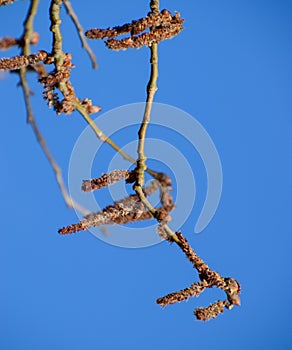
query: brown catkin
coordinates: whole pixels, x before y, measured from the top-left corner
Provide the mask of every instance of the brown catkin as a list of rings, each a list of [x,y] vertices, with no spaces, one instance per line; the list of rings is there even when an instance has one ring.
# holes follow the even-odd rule
[[[41,84],[42,84],[45,86],[53,86],[59,83],[64,82],[69,79],[70,75],[70,70],[71,69],[65,68],[59,71],[54,71],[41,79],[40,80]]]
[[[100,106],[96,106],[92,105],[92,100],[91,100],[87,98],[83,98],[85,99],[81,100],[78,98],[77,97],[78,102],[85,108],[88,114],[93,114],[98,112],[101,111],[101,107]]]
[[[224,308],[228,302],[219,300],[219,301],[216,302],[212,304],[207,307],[203,308],[196,308],[194,312],[195,317],[199,320],[204,321],[206,321],[216,317],[224,311]]]
[[[150,13],[149,15],[143,18],[137,19],[139,20],[134,20],[130,23],[125,24],[121,26],[116,26],[112,28],[102,29],[97,28],[95,29],[91,29],[85,32],[86,37],[90,39],[102,39],[106,38],[110,39],[123,34],[130,33],[131,36],[140,34],[148,28],[154,26],[162,25],[166,25],[173,19],[171,14],[168,10],[164,10],[160,12],[162,13],[154,14]]]
[[[164,307],[164,306],[185,300],[192,296],[196,295],[197,296],[207,288],[210,288],[214,286],[223,290],[227,296],[227,300],[223,301],[219,301],[205,308],[197,308],[194,313],[197,319],[204,321],[215,317],[219,314],[223,312],[224,307],[230,309],[235,305],[240,305],[240,299],[238,295],[240,294],[240,284],[233,278],[225,278],[215,271],[211,270],[207,264],[197,255],[180,232],[175,232],[178,239],[177,244],[185,254],[188,260],[191,262],[198,272],[201,281],[193,283],[190,287],[184,289],[177,292],[171,293],[156,300],[157,303]],[[168,235],[164,225],[160,224],[157,229],[159,234],[162,238],[174,242]]]
[[[76,224],[73,224],[63,228],[58,231],[61,234],[66,234],[88,229],[88,228],[93,227],[104,225],[121,224],[132,222],[143,221],[141,220],[151,219],[152,216],[150,212],[146,211],[142,203],[140,202],[133,202],[131,206],[127,207],[120,205],[116,202],[114,205],[108,206],[102,210],[96,213],[92,213],[86,216],[84,220]]]
[[[201,281],[199,282],[195,282],[189,287],[176,292],[171,293],[163,297],[156,299],[156,303],[161,305],[163,307],[178,302],[180,302],[189,298],[193,296],[199,296],[206,288],[210,287],[208,283],[205,281]]]
[[[113,202],[115,203],[104,208],[104,209],[97,212],[86,215],[82,221],[76,224],[74,224],[61,228],[58,232],[61,234],[67,234],[76,232],[87,229],[94,226],[98,226],[110,224],[124,224],[130,222],[140,221],[152,218],[152,214],[146,210],[144,206],[140,201],[138,195],[134,194],[119,201]],[[158,182],[154,179],[144,190],[145,196],[149,196],[155,192],[158,188]]]
[[[140,35],[126,38],[120,40],[116,39],[110,39],[105,42],[107,47],[110,49],[118,51],[119,50],[125,50],[129,48],[134,48],[138,49],[144,46],[150,46],[154,43],[158,43],[166,39],[170,39],[179,34],[183,27],[180,25],[176,25],[168,28],[163,27],[158,29],[152,30],[148,33],[144,33]]]
[[[140,48],[143,46],[150,46],[154,43],[158,43],[163,40],[170,39],[179,33],[183,28],[182,24],[185,21],[181,18],[179,13],[177,13],[173,16],[168,10],[164,10],[159,13],[151,13],[147,16],[138,20],[135,20],[129,23],[111,28],[103,29],[98,28],[89,30],[84,34],[91,39],[103,39],[107,38],[106,42],[105,42],[108,48],[114,50],[124,50],[128,48]],[[115,39],[118,35],[130,33],[130,37],[124,38],[120,40]],[[149,32],[143,32],[148,28],[150,28]]]
[[[0,40],[0,50],[5,50],[10,48],[11,47],[18,45],[18,40],[16,38],[10,37],[5,37],[1,39]]]
[[[65,113],[66,114],[71,114],[75,109],[75,104],[76,98],[73,86],[69,81],[71,70],[74,66],[71,62],[72,56],[71,54],[66,54],[64,59],[63,66],[57,70],[56,69],[49,74],[40,76],[39,81],[44,87],[43,97],[47,102],[49,107],[53,107],[57,114]],[[65,84],[65,89],[63,86],[62,92],[64,97],[60,102],[58,95],[55,91],[55,89],[60,87],[57,85],[61,83]],[[53,63],[51,56],[48,56],[44,63],[49,64]],[[89,106],[90,100],[87,100],[88,108]],[[96,108],[90,112],[95,112]]]
[[[10,58],[2,58],[0,61],[0,70],[16,70],[29,65],[34,65],[38,63],[47,59],[48,55],[46,51],[39,51],[38,54],[34,54],[26,56],[17,56]]]
[[[224,279],[218,272],[211,270],[209,266],[195,253],[193,249],[188,243],[186,239],[180,232],[176,232],[176,234],[179,239],[179,243],[177,243],[182,250],[185,254],[188,260],[191,262],[198,272],[201,280],[205,280],[211,285],[215,286],[224,290],[225,283]]]
[[[0,39],[0,50],[6,50],[14,46],[18,46],[23,47],[24,45],[24,39],[22,38],[18,39],[13,37],[5,37]],[[31,35],[30,41],[30,45],[35,45],[38,43],[39,39],[39,33],[35,32]]]
[[[82,187],[81,186],[82,191],[87,192],[89,192],[103,188],[120,181],[123,179],[128,179],[130,174],[130,172],[125,170],[115,170],[107,174],[103,174],[101,177],[92,179],[90,180],[83,180]]]
[[[68,81],[65,82],[66,86],[66,92],[64,92],[64,98],[60,103],[56,109],[57,114],[65,113],[66,114],[71,114],[75,109],[75,95],[73,85]]]

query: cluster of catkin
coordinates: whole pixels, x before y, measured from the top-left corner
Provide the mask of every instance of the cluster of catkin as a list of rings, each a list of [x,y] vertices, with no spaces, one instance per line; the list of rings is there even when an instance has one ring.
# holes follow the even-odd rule
[[[224,278],[217,272],[211,269],[194,251],[185,238],[180,232],[175,232],[178,239],[177,244],[194,267],[198,272],[200,280],[199,282],[195,282],[186,288],[169,294],[156,300],[157,304],[159,304],[163,307],[186,300],[191,297],[196,296],[198,297],[205,289],[215,287],[222,289],[226,294],[226,300],[219,300],[207,307],[197,308],[195,309],[194,314],[198,320],[205,321],[216,317],[223,312],[224,308],[230,309],[235,305],[240,305],[240,300],[239,296],[240,292],[240,285],[234,278]],[[160,236],[172,242],[171,240],[165,231],[163,223],[158,226],[158,231]]]
[[[192,283],[189,287],[166,295],[166,296],[159,298],[155,301],[163,307],[186,300],[191,297],[200,295],[205,289],[215,287],[222,289],[226,294],[226,300],[219,300],[207,307],[196,308],[194,312],[195,317],[199,320],[205,321],[216,317],[223,312],[225,308],[230,309],[235,305],[240,305],[240,285],[235,279],[222,277],[219,273],[211,269],[194,251],[185,238],[180,232],[176,232],[177,239],[176,243],[189,261],[198,272],[200,281]],[[152,218],[152,214],[147,210],[137,194],[133,194],[112,204],[97,212],[85,216],[83,220],[77,223],[61,228],[58,232],[63,235],[89,229],[90,227],[106,225],[123,224],[144,220],[148,220]],[[172,238],[168,234],[166,230],[166,225],[170,218],[168,213],[175,207],[170,192],[172,190],[170,177],[163,173],[158,173],[153,181],[147,186],[143,190],[145,197],[149,196],[159,189],[161,206],[157,208],[159,224],[157,230],[161,238],[168,241],[173,242]],[[136,181],[136,171],[119,170],[115,170],[96,178],[83,181],[81,188],[84,192],[90,192],[101,189],[124,179],[128,183],[132,183]]]
[[[73,55],[69,54],[66,54],[63,60],[63,64],[58,66],[58,69],[55,69],[50,73],[43,77],[39,79],[40,83],[44,86],[43,98],[47,101],[49,107],[53,107],[57,114],[65,113],[66,114],[70,114],[74,111],[75,107],[75,96],[74,89],[69,79],[70,78],[71,70],[74,66],[71,61]],[[63,98],[60,102],[58,93],[55,90],[59,88],[62,88]]]
[[[70,81],[71,69],[75,67],[73,63],[71,62],[72,58],[72,54],[65,54],[62,65],[58,65],[52,72],[41,77],[40,77],[39,81],[44,87],[43,97],[47,102],[49,107],[53,107],[58,115],[63,113],[67,114],[71,114],[75,110],[76,106],[76,102],[80,103],[85,109],[88,114],[98,113],[102,109],[98,106],[93,106],[91,100],[87,98],[80,100],[75,94],[73,85]],[[59,99],[59,95],[56,90],[61,90],[63,96],[62,100]],[[53,59],[50,61],[44,63],[53,63]]]
[[[92,101],[87,98],[81,100],[75,96],[74,89],[69,79],[71,74],[71,70],[74,66],[71,61],[73,55],[69,54],[64,54],[63,63],[48,74],[44,65],[49,65],[54,63],[56,57],[43,50],[39,50],[37,54],[23,55],[0,59],[0,70],[9,71],[16,71],[24,68],[30,71],[34,71],[38,73],[39,82],[44,86],[43,97],[47,102],[49,107],[53,107],[57,114],[65,113],[66,114],[71,114],[75,109],[75,103],[78,102],[86,111],[89,114],[97,113],[102,109],[98,106],[92,105]],[[0,50],[5,50],[17,45],[18,46],[22,47],[23,43],[23,38],[18,39],[11,37],[5,37],[0,40]],[[30,40],[30,44],[37,44],[39,39],[38,33],[33,33]],[[63,97],[60,101],[58,90],[62,92]]]
[[[97,212],[85,216],[83,220],[78,223],[63,227],[58,232],[61,234],[68,234],[84,230],[86,230],[91,227],[104,225],[123,224],[144,220],[152,219],[152,214],[147,210],[137,194],[132,194],[112,204]],[[172,190],[170,178],[164,174],[159,174],[155,180],[151,181],[149,185],[144,188],[144,193],[146,197],[152,195],[155,191],[160,190],[160,195],[161,207],[157,208],[158,213],[161,222],[166,222],[170,220],[168,213],[175,207],[170,192]],[[115,170],[107,174],[103,174],[101,177],[83,181],[81,188],[84,192],[89,192],[103,188],[122,180],[125,179],[127,183],[132,183],[136,180],[135,171]]]
[[[88,114],[97,113],[102,109],[98,106],[92,105],[92,101],[86,98],[82,101],[75,96],[74,88],[70,80],[71,70],[74,66],[71,61],[73,55],[69,54],[64,54],[61,66],[58,62],[57,68],[48,74],[43,64],[53,64],[56,58],[44,50],[41,50],[36,54],[16,56],[11,58],[4,58],[0,60],[0,70],[18,70],[22,68],[26,68],[37,72],[39,76],[39,81],[44,87],[43,97],[47,102],[49,107],[53,107],[57,114],[65,113],[70,115],[76,108],[76,102],[84,108]],[[180,33],[183,28],[182,24],[184,21],[177,12],[173,16],[168,10],[163,10],[158,13],[151,12],[145,17],[124,25],[106,29],[93,29],[89,30],[84,34],[91,39],[107,39],[105,42],[108,48],[115,50],[131,48],[139,48],[143,46],[150,46],[154,43],[158,43],[163,40],[171,38]],[[18,39],[11,37],[0,38],[0,50],[4,50],[16,45],[22,47],[23,45],[23,39]],[[39,39],[38,33],[33,33],[31,40],[31,44],[36,44]],[[130,33],[129,37],[121,39],[115,39],[118,35]],[[9,3],[9,1],[1,1],[0,5],[4,5]],[[60,98],[59,90],[63,94],[62,98]]]
[[[151,12],[145,17],[138,20],[134,20],[130,23],[125,24],[121,26],[116,26],[112,28],[102,29],[90,29],[85,34],[88,39],[108,39],[104,42],[108,48],[114,50],[124,50],[128,48],[140,48],[143,46],[150,46],[154,43],[158,43],[166,39],[170,39],[181,32],[183,28],[182,24],[185,21],[181,18],[179,13],[172,14],[167,10],[163,10],[159,13],[155,13]],[[130,36],[122,39],[114,39],[118,36],[123,34],[130,34]],[[148,28],[149,32],[145,32]]]

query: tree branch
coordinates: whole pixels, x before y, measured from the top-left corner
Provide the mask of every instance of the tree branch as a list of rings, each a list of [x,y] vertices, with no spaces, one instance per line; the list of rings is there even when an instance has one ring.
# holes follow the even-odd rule
[[[147,87],[147,96],[145,109],[143,118],[139,132],[138,157],[136,171],[136,181],[133,187],[144,206],[159,223],[159,234],[164,238],[171,242],[175,242],[183,252],[196,270],[198,271],[201,282],[196,282],[189,287],[174,293],[169,294],[164,297],[157,299],[157,303],[163,306],[182,301],[194,295],[198,295],[206,288],[210,288],[214,286],[225,291],[227,298],[225,301],[219,301],[206,308],[202,308],[196,309],[194,313],[198,320],[206,320],[214,317],[223,312],[224,307],[230,309],[235,305],[240,305],[240,299],[238,295],[240,292],[240,285],[235,279],[222,277],[218,272],[211,270],[207,264],[197,255],[184,237],[181,232],[174,232],[166,223],[171,220],[167,213],[157,209],[150,203],[143,192],[145,164],[146,159],[144,146],[145,142],[147,127],[150,121],[151,111],[155,93],[157,89],[158,67],[158,43],[153,43],[150,48],[151,52],[151,69],[150,78]],[[155,13],[159,12],[159,0],[151,0],[150,5],[151,11]]]

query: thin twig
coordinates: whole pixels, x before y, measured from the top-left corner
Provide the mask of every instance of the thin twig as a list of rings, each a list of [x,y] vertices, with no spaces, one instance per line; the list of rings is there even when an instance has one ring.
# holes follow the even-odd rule
[[[76,99],[75,102],[75,106],[76,110],[80,113],[85,120],[90,126],[96,135],[102,142],[106,142],[107,143],[115,150],[119,153],[120,153],[123,158],[128,161],[135,164],[135,160],[125,152],[113,141],[104,133],[103,132],[92,119],[87,112],[78,99]]]
[[[45,140],[41,134],[34,117],[31,104],[30,97],[30,90],[26,78],[27,68],[25,67],[19,70],[19,74],[24,97],[27,114],[27,121],[31,126],[39,144],[41,147],[51,166],[61,193],[67,206],[70,208],[74,208],[81,212],[84,216],[90,212],[72,199],[67,191],[62,175],[61,169],[55,160],[47,146]],[[24,23],[24,31],[22,39],[22,55],[30,55],[30,43],[31,35],[33,35],[33,24],[34,18],[36,14],[39,0],[31,0],[31,2],[26,19]]]
[[[35,16],[36,15],[39,3],[39,0],[31,0],[30,5],[27,16],[25,20],[23,25],[24,29],[24,32],[22,38],[22,53],[20,54],[27,56],[30,54],[30,44],[31,38],[33,34],[33,24]]]
[[[75,101],[75,106],[76,110],[80,113],[85,120],[92,129],[95,134],[102,142],[106,142],[108,144],[115,150],[126,160],[133,164],[137,163],[136,162],[134,158],[133,158],[125,152],[110,138],[102,131],[92,119],[80,102],[78,98]],[[148,169],[144,170],[156,179],[159,173],[150,169],[151,168],[147,168]]]
[[[150,7],[151,11],[155,14],[155,13],[159,13],[159,0],[151,0],[150,3]]]
[[[139,137],[138,149],[137,172],[137,183],[140,187],[144,185],[144,172],[146,168],[145,163],[146,159],[145,152],[144,148],[147,128],[150,121],[150,116],[153,102],[155,93],[157,90],[158,68],[158,45],[159,44],[155,43],[150,46],[151,56],[150,60],[151,68],[150,79],[147,86],[147,96],[144,114],[142,123],[138,133]]]
[[[71,4],[69,0],[63,0],[63,3],[66,9],[67,13],[71,18],[75,26],[78,33],[78,35],[82,44],[82,46],[87,52],[89,56],[92,63],[92,67],[97,70],[98,66],[96,60],[95,54],[93,52],[87,42],[84,34],[83,29],[74,10],[73,9]]]
[[[30,99],[30,90],[26,80],[26,72],[23,72],[23,68],[19,73],[21,81],[21,84],[23,91],[27,113],[27,119],[32,128],[37,140],[41,147],[45,155],[48,160],[55,175],[56,181],[59,187],[61,193],[66,204],[70,208],[74,208],[80,212],[84,215],[87,215],[90,211],[81,206],[81,205],[71,198],[67,190],[63,179],[62,172],[60,167],[55,160],[47,146],[46,142],[40,132],[32,112],[32,109]]]
[[[136,185],[143,187],[144,183],[144,172],[146,168],[145,162],[146,162],[145,150],[144,149],[146,133],[147,129],[150,119],[151,111],[155,93],[157,90],[158,68],[158,43],[153,43],[150,48],[151,54],[150,62],[151,66],[150,78],[147,87],[147,96],[145,109],[143,119],[138,133],[139,137],[138,149],[137,151],[138,155],[136,172],[137,170],[137,180]],[[153,13],[159,13],[159,1],[151,1],[150,7]]]
[[[152,206],[152,205],[147,199],[143,191],[144,179],[144,174],[146,167],[145,163],[146,159],[144,146],[147,128],[150,120],[151,111],[155,94],[157,90],[158,68],[158,43],[153,43],[150,48],[151,54],[150,62],[151,66],[151,69],[149,81],[147,85],[147,93],[146,104],[145,108],[142,122],[138,134],[139,138],[138,149],[137,151],[138,155],[137,165],[136,167],[137,177],[136,182],[133,187],[135,191],[139,197],[141,201],[150,212],[154,218],[160,221],[160,212]],[[164,227],[166,232],[173,242],[174,241],[179,244],[179,240],[175,232],[173,232],[166,224]],[[151,0],[150,5],[151,11],[154,13],[159,13],[159,0]]]

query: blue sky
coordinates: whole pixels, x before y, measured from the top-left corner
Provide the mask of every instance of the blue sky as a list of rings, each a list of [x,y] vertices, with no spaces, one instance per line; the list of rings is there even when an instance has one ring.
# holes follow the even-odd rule
[[[0,81],[2,126],[1,149],[1,200],[2,228],[0,238],[1,283],[0,288],[0,349],[135,349],[163,348],[238,349],[291,349],[290,290],[292,286],[290,275],[291,261],[291,164],[292,24],[292,1],[237,0],[209,1],[161,1],[161,8],[180,11],[185,21],[185,30],[175,39],[161,43],[159,86],[156,101],[182,109],[196,118],[210,135],[220,156],[224,177],[222,197],[215,216],[203,232],[195,235],[194,227],[204,200],[206,189],[205,173],[195,151],[171,134],[150,130],[149,137],[170,138],[190,162],[196,175],[197,197],[191,216],[181,228],[196,251],[210,266],[226,276],[236,277],[242,284],[242,305],[206,323],[197,322],[192,314],[195,307],[206,305],[223,296],[219,290],[209,290],[196,299],[162,309],[155,302],[156,298],[189,285],[197,278],[197,274],[176,246],[166,242],[143,249],[126,249],[107,244],[87,232],[64,237],[58,235],[57,228],[78,220],[75,212],[65,207],[49,165],[26,122],[21,90],[16,87],[18,81],[15,75],[3,75]],[[106,112],[122,105],[144,101],[149,71],[149,50],[143,48],[137,51],[109,52],[101,42],[90,42],[99,62],[99,70],[92,71],[88,57],[81,49],[75,30],[63,11],[63,23],[65,50],[73,53],[73,61],[77,67],[72,74],[72,81],[80,97],[89,97]],[[30,82],[35,94],[32,99],[35,116],[52,152],[67,176],[70,157],[74,144],[86,126],[80,115],[57,116],[47,108],[41,97],[41,88],[31,75]],[[114,0],[98,3],[72,2],[84,28],[105,27],[143,17],[148,11],[148,1],[127,0],[123,3]],[[0,36],[21,36],[21,26],[29,1],[16,1],[14,5],[0,9]],[[35,29],[42,35],[37,49],[50,50],[50,35],[48,29],[48,2],[42,2]],[[108,162],[115,153],[103,144],[103,157],[95,160],[94,169],[96,176],[108,169]],[[120,132],[115,140],[124,145],[133,140],[127,132]],[[17,55],[17,49],[0,53],[2,57]],[[108,195],[103,192],[100,199],[107,205]]]

